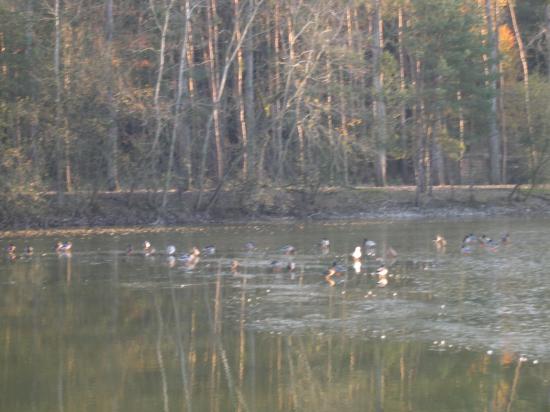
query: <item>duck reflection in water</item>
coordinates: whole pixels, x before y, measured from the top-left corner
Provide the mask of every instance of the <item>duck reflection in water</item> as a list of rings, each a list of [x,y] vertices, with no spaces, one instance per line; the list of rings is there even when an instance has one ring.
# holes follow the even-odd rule
[[[230,269],[233,274],[238,274],[239,270],[239,265],[240,267],[239,261],[235,259],[233,259],[231,263]]]
[[[270,264],[270,268],[273,273],[279,273],[283,271],[284,270],[289,272],[293,272],[296,268],[296,266],[295,262],[291,261],[287,261],[287,262],[279,260],[272,260]]]
[[[175,256],[171,255],[167,256],[167,266],[170,268],[174,268],[176,265],[177,260],[176,260]]]
[[[375,273],[378,277],[377,285],[380,287],[384,287],[387,286],[388,282],[388,275],[389,271],[387,267],[384,265],[379,266],[379,267]]]

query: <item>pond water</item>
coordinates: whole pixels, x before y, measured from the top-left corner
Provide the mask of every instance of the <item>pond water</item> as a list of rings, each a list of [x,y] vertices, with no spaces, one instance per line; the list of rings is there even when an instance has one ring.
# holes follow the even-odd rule
[[[352,221],[316,223],[270,223],[177,228],[152,232],[116,230],[96,234],[72,233],[72,254],[52,252],[55,241],[68,239],[68,234],[2,239],[2,247],[13,241],[20,253],[26,240],[35,248],[32,256],[3,254],[0,265],[0,411],[296,411],[466,411],[549,411],[550,403],[550,235],[548,219],[499,219],[493,220],[389,222]],[[216,245],[215,254],[201,257],[195,266],[162,255],[125,254],[128,243],[138,252],[146,239],[161,251],[173,243],[182,254],[194,246]],[[497,238],[509,231],[512,242],[495,248],[474,246],[470,254],[461,253],[462,237],[471,232]],[[366,238],[375,240],[377,257],[364,258],[356,273],[350,253]],[[334,260],[348,269],[329,287],[323,274]],[[382,261],[390,269],[383,287],[374,273]],[[438,250],[432,240],[440,232],[448,241],[446,248]],[[291,243],[296,249],[295,255],[285,255],[280,248]],[[322,250],[318,245],[321,238],[330,238],[330,250]],[[245,243],[255,242],[255,250],[246,250]],[[292,272],[285,267],[291,260],[296,266]],[[392,247],[399,255],[387,256]],[[233,260],[240,262],[238,268],[231,268]]]

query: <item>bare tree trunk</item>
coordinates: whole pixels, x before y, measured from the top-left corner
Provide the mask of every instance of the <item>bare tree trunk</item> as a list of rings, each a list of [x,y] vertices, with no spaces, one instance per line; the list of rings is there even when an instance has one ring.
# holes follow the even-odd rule
[[[339,108],[341,115],[340,114],[341,120],[340,125],[341,135],[339,140],[341,141],[340,147],[342,151],[343,161],[343,168],[344,182],[345,186],[349,186],[349,176],[348,153],[348,144],[349,135],[347,127],[348,127],[347,110],[345,91],[344,67],[340,66],[339,75],[340,73],[340,91],[339,95],[340,99],[340,108]]]
[[[61,0],[55,0],[54,7],[55,35],[54,58],[54,72],[56,93],[55,98],[55,141],[56,163],[56,180],[57,200],[61,206],[64,202],[64,194],[65,190],[64,181],[64,136],[62,130],[62,118],[63,114],[62,99],[61,57],[61,12]]]
[[[403,42],[404,44],[404,31],[405,23],[402,5],[398,9],[398,45],[399,65],[400,87],[400,91],[404,98],[406,90],[405,67],[405,56]],[[401,148],[403,153],[401,167],[401,172],[402,182],[405,183],[407,178],[406,156],[407,150],[406,116],[406,111],[405,100],[403,97],[400,102],[400,140]]]
[[[175,0],[171,0],[165,10],[164,18],[162,26],[160,27],[161,33],[159,55],[159,64],[153,99],[156,121],[155,132],[151,150],[152,160],[152,165],[153,177],[155,177],[157,165],[160,153],[159,144],[163,126],[162,114],[161,110],[160,99],[161,88],[163,80],[166,49],[166,41],[171,15],[171,10]],[[152,13],[156,13],[153,0],[149,0]]]
[[[326,98],[327,110],[327,134],[329,145],[332,151],[329,169],[329,175],[328,182],[330,186],[334,185],[334,168],[336,156],[336,148],[334,142],[334,131],[333,108],[333,98],[331,90],[332,86],[332,70],[330,58],[327,57],[326,62],[326,67],[327,83],[329,86]]]
[[[439,141],[439,136],[441,136],[443,132],[443,125],[439,108],[436,113],[436,117],[434,125],[434,131],[431,144],[432,146],[431,152],[432,154],[432,172],[435,178],[437,179],[433,179],[437,185],[443,185],[446,183],[445,176],[445,164],[442,150],[441,145]]]
[[[254,50],[253,33],[251,33],[245,38],[244,45],[244,59],[245,65],[244,88],[244,94],[245,116],[247,135],[247,145],[246,147],[248,163],[248,174],[245,178],[249,179],[252,172],[255,170],[256,156],[255,152],[256,138],[255,105],[254,92],[254,82],[255,78],[254,69]],[[254,9],[255,0],[248,0],[248,9],[247,13],[252,13]]]
[[[524,46],[515,11],[514,2],[513,0],[508,0],[508,6],[510,13],[514,31],[516,41],[518,48],[523,74],[524,95],[524,99],[527,121],[527,125],[529,140],[531,140],[533,133],[532,118],[531,113],[529,83],[529,72],[526,52]],[[531,150],[531,168],[535,167],[536,161],[536,154],[533,148]]]
[[[546,52],[546,68],[549,82],[550,80],[550,4],[548,4],[545,9],[545,39],[547,51]]]
[[[212,102],[213,106],[212,113],[214,132],[216,153],[217,165],[217,176],[218,182],[222,180],[224,173],[223,143],[222,138],[220,112],[220,97],[218,75],[217,42],[218,30],[215,21],[218,17],[216,11],[216,0],[210,0],[207,6],[208,41],[208,54],[210,73],[210,79]]]
[[[504,98],[502,92],[499,92],[497,97],[498,111],[498,118],[500,121],[501,148],[501,183],[507,183],[507,171],[508,149],[506,126],[506,120],[504,106]],[[497,51],[500,43],[498,27],[500,27],[501,17],[500,5],[495,1],[494,8],[495,36],[496,37]],[[498,66],[499,80],[499,90],[504,90],[504,85],[505,79],[502,62],[499,58]]]
[[[185,117],[182,121],[182,132],[184,136],[178,149],[181,159],[183,159],[183,166],[184,172],[187,176],[187,189],[195,187],[195,180],[193,171],[192,154],[192,141],[191,137],[192,131],[198,130],[196,123],[196,116],[185,114]],[[189,113],[193,113],[195,111],[196,89],[195,81],[192,76],[187,76],[187,93],[189,97]],[[193,55],[193,42],[192,20],[187,21],[188,31],[187,35],[189,44],[187,51],[186,63],[189,68],[193,67],[194,62]]]
[[[183,135],[183,140],[187,142],[187,146],[184,150],[190,150],[188,143],[189,141],[189,130],[187,124],[181,125],[181,119],[183,103],[183,98],[187,96],[187,80],[184,76],[187,66],[187,52],[189,40],[189,23],[191,19],[192,10],[190,4],[190,0],[185,0],[185,6],[184,10],[185,20],[185,26],[183,30],[183,36],[181,42],[180,57],[179,61],[177,87],[177,91],[174,108],[174,120],[172,129],[172,133],[169,152],[168,165],[163,195],[161,210],[163,215],[165,215],[168,197],[168,191],[170,188],[173,170],[176,142],[179,136],[180,129]],[[188,181],[190,165],[185,165],[183,169],[187,172],[184,178]]]
[[[414,73],[415,79],[414,83],[416,95],[416,100],[414,113],[416,118],[415,119],[416,148],[416,152],[415,154],[417,167],[416,168],[416,203],[419,203],[420,194],[425,193],[426,189],[426,166],[425,162],[426,140],[424,105],[421,95],[422,95],[422,85],[420,79],[421,64],[419,60],[415,62]]]
[[[116,102],[113,95],[114,84],[113,65],[113,42],[114,30],[113,7],[113,0],[106,0],[106,25],[105,29],[106,43],[106,64],[107,86],[107,97],[109,109],[108,145],[107,156],[107,189],[112,191],[119,189],[117,156],[118,158],[118,131],[116,115],[117,111]]]
[[[260,0],[256,4],[254,8],[248,16],[248,20],[243,30],[240,39],[234,46],[232,42],[228,47],[221,76],[217,76],[217,70],[212,72],[217,81],[212,84],[212,79],[211,83],[212,90],[213,108],[207,124],[201,159],[202,157],[199,173],[199,189],[200,189],[195,208],[199,210],[202,205],[203,185],[206,168],[206,158],[211,126],[216,122],[216,116],[219,115],[219,105],[224,93],[230,69],[243,42],[255,18],[259,8],[264,0]],[[209,55],[211,58],[214,54],[214,33],[209,31]],[[220,177],[219,172],[223,170],[223,162],[221,170],[219,160],[223,158],[218,157],[218,179],[219,177],[218,187],[219,191],[224,181],[224,173]],[[212,61],[210,62],[211,71],[215,68]],[[211,12],[210,8],[207,8],[207,14]],[[208,28],[213,29],[210,23]],[[219,149],[221,150],[221,139]],[[208,18],[212,19],[213,15]]]
[[[29,68],[30,78],[30,90],[32,106],[34,108],[37,101],[37,92],[36,87],[33,55],[34,45],[34,24],[35,0],[27,0],[25,37],[26,35],[26,49],[25,51],[27,59],[32,63]],[[30,118],[30,129],[29,133],[30,147],[30,157],[32,161],[33,177],[39,179],[41,173],[39,156],[39,147],[36,137],[38,130],[39,120],[39,116],[33,109]]]
[[[277,150],[276,153],[277,160],[276,179],[279,183],[283,176],[283,129],[281,111],[281,100],[279,96],[281,89],[281,71],[280,67],[281,57],[281,6],[279,0],[275,0],[274,23],[275,27],[273,39],[273,47],[275,50],[275,76],[274,80],[275,86],[275,96],[277,96],[274,106],[273,122],[275,125],[274,132]]]
[[[243,49],[241,46],[237,52],[236,83],[235,91],[239,114],[239,125],[240,139],[242,146],[242,154],[243,158],[242,167],[242,175],[245,180],[248,175],[248,137],[246,120],[244,98],[243,100],[244,66]],[[241,36],[240,19],[243,11],[239,0],[233,0],[234,9],[235,35],[237,41],[240,42]]]
[[[381,15],[381,0],[372,0],[373,11],[372,22],[372,51],[373,81],[374,95],[373,102],[374,120],[375,134],[376,160],[375,164],[376,172],[376,182],[377,186],[386,186],[386,145],[387,139],[386,116],[386,108],[384,100],[383,83],[383,74],[381,65],[383,46],[383,31]]]
[[[464,167],[465,137],[465,129],[464,112],[462,102],[462,95],[460,90],[457,92],[458,112],[459,117],[458,121],[459,139],[461,148],[459,160],[459,184],[463,184],[463,180],[462,178],[465,173]]]
[[[490,53],[489,70],[490,76],[489,85],[492,95],[490,100],[491,112],[489,119],[489,123],[490,135],[489,139],[490,153],[490,181],[494,184],[500,184],[502,175],[501,170],[501,138],[498,123],[498,108],[497,104],[498,94],[497,82],[498,76],[498,45],[496,37],[496,31],[498,28],[493,23],[493,14],[491,8],[491,4],[492,0],[485,0],[485,10],[488,39]]]
[[[300,91],[296,92],[301,96],[296,99],[295,106],[296,104],[296,124],[298,135],[298,163],[297,165],[300,184],[305,184],[305,174],[306,170],[305,165],[305,140],[302,120],[301,115],[301,108],[302,100]],[[296,57],[295,48],[296,36],[293,23],[292,18],[287,18],[287,24],[288,36],[289,64],[292,69],[296,63]],[[290,13],[294,16],[295,12]]]

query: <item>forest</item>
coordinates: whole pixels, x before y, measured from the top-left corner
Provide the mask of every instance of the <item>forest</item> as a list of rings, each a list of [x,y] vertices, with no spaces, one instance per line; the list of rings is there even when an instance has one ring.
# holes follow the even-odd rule
[[[238,188],[244,197],[263,187],[292,187],[314,192],[320,187],[413,185],[420,194],[440,185],[544,183],[550,156],[550,3],[544,0],[369,0],[0,0],[0,215],[39,204],[41,194],[50,192],[61,205],[68,193],[151,191],[158,194],[156,208],[166,208],[167,193]]]

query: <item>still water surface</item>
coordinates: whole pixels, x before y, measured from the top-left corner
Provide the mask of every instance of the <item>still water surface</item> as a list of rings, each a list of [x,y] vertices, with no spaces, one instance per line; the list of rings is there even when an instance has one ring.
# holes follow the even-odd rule
[[[158,233],[127,233],[123,230],[97,235],[73,235],[73,253],[69,256],[52,253],[53,243],[64,235],[29,238],[35,251],[32,257],[8,258],[5,253],[0,263],[0,411],[350,411],[550,411],[550,236],[548,220],[502,219],[452,222],[371,222],[357,221],[293,224],[217,225],[169,230]],[[183,254],[193,246],[216,245],[216,254],[203,257],[193,269],[163,256],[125,255],[128,243],[138,250],[145,239],[161,250],[173,243]],[[369,256],[356,274],[350,254],[366,237],[377,242],[378,257],[391,247],[399,253],[396,259],[384,259],[390,269],[387,286],[380,288],[373,273],[380,262]],[[461,240],[469,232],[497,237],[509,231],[512,243],[493,250],[477,247],[467,256],[460,251]],[[322,274],[336,260],[348,268],[335,287],[328,287]],[[273,261],[296,263],[294,272],[270,268]],[[437,250],[432,240],[438,232],[449,240],[445,250]],[[296,255],[287,257],[279,250],[288,243],[296,247]],[[331,250],[322,252],[317,243],[325,237],[331,240]],[[22,251],[25,238],[2,239],[2,247],[12,240]],[[253,241],[257,249],[246,252],[244,244]],[[238,270],[230,269],[233,259],[240,261]]]

